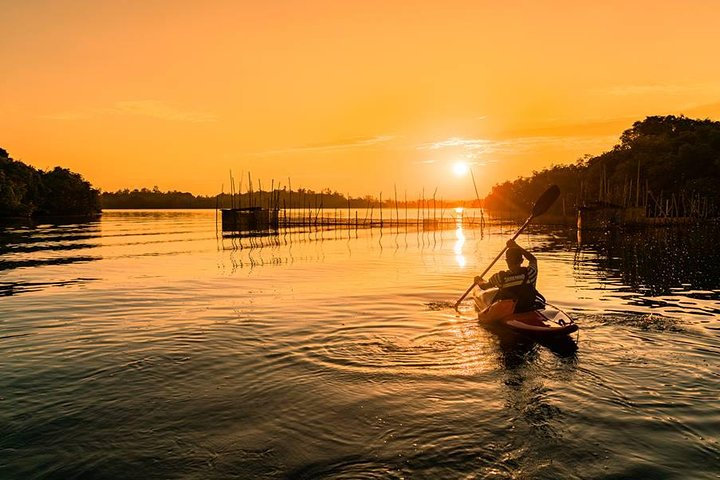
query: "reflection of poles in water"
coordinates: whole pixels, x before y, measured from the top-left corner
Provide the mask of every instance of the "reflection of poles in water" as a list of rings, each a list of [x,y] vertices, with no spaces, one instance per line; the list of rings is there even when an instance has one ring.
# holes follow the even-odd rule
[[[219,210],[219,196],[216,195],[215,219],[215,227],[216,239],[219,238],[218,222]]]
[[[456,237],[456,241],[453,249],[455,254],[455,258],[457,263],[459,267],[464,268],[466,265],[466,260],[463,254],[463,247],[465,242],[465,238],[463,230],[462,222],[458,222],[455,233]]]
[[[381,227],[379,230],[379,238],[378,242],[380,249],[381,253],[383,249],[382,241],[383,235],[382,220],[381,222]],[[381,210],[382,212],[382,209]]]
[[[582,236],[581,229],[577,229],[577,239],[576,246],[574,254],[573,263],[574,268],[578,267],[582,260]]]

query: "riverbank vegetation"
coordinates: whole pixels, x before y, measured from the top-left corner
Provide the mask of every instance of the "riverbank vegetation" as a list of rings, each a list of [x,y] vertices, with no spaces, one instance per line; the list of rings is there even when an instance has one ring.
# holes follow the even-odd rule
[[[194,195],[188,192],[172,191],[164,192],[155,187],[130,190],[124,189],[113,192],[103,192],[100,197],[103,208],[112,209],[217,208],[244,207],[256,206],[268,208],[357,208],[376,208],[381,205],[387,208],[394,208],[396,204],[395,194],[386,195],[354,197],[327,189],[319,191],[301,188],[291,190],[285,187],[276,188],[271,191],[261,190],[232,194],[224,193],[212,196]],[[429,196],[405,200],[406,195],[404,192],[397,197],[397,206],[413,208],[433,208],[447,208],[456,206],[462,201],[448,201],[437,197]]]
[[[720,202],[720,122],[669,115],[665,116],[652,116],[637,122],[622,134],[618,143],[612,149],[597,156],[587,156],[570,165],[557,165],[518,179],[495,185],[484,201],[484,206],[490,210],[527,212],[534,200],[551,184],[558,184],[562,193],[561,200],[554,205],[551,213],[562,215],[574,215],[580,206],[600,202],[629,207],[633,206],[676,205],[680,215],[694,205],[703,204],[707,216],[717,216]]]
[[[42,171],[10,158],[5,150],[0,149],[0,216],[85,215],[97,213],[102,208],[114,209],[266,207],[273,208],[375,208],[379,207],[444,208],[462,204],[466,206],[483,206],[489,210],[513,213],[527,213],[536,198],[551,184],[559,185],[562,193],[560,199],[550,210],[549,214],[574,216],[580,206],[599,202],[627,207],[646,207],[649,211],[651,203],[662,208],[675,206],[676,215],[682,215],[693,209],[704,212],[703,216],[717,216],[720,211],[720,130],[720,122],[669,115],[648,117],[635,123],[621,135],[618,143],[608,151],[596,156],[586,156],[569,165],[556,165],[528,176],[495,185],[484,200],[466,201],[443,200],[434,193],[407,196],[404,191],[354,197],[328,189],[317,191],[301,188],[275,187],[275,181],[269,191],[263,190],[259,183],[255,188],[235,188],[233,178],[233,193],[205,196],[179,191],[161,191],[156,187],[100,193],[78,174],[59,167],[49,171]]]
[[[46,171],[36,169],[20,161],[12,159],[6,150],[0,148],[0,217],[26,217],[49,216],[94,215],[100,212],[99,190],[95,189],[79,174],[64,168],[59,167]]]

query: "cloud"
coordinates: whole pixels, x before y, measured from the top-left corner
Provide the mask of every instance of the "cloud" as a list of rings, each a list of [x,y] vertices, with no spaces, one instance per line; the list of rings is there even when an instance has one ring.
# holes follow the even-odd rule
[[[465,139],[457,137],[452,137],[447,139],[435,142],[418,145],[416,148],[420,150],[437,150],[447,148],[454,148],[458,147],[463,149],[472,151],[482,149],[492,142],[486,139]]]
[[[379,144],[386,143],[396,138],[390,135],[381,135],[372,137],[356,137],[332,142],[318,143],[272,150],[261,152],[257,154],[260,156],[266,156],[280,154],[288,154],[304,152],[317,152],[334,151],[350,149],[371,147]]]
[[[68,121],[81,120],[111,115],[133,115],[142,116],[177,122],[186,122],[197,123],[212,122],[216,120],[216,116],[209,113],[184,110],[157,100],[128,100],[117,102],[110,107],[61,112],[51,114],[43,115],[42,118],[61,121]]]
[[[526,137],[508,139],[494,142],[488,151],[492,153],[511,153],[516,154],[523,153],[529,153],[539,148],[548,147],[555,147],[567,149],[596,149],[599,147],[604,147],[608,149],[617,141],[617,135],[613,135],[609,136],[605,135],[591,135],[587,136],[548,136]]]
[[[557,136],[530,136],[501,139],[465,139],[456,137],[434,142],[421,144],[415,147],[419,150],[431,151],[444,150],[461,150],[467,159],[474,160],[482,158],[482,162],[474,162],[478,164],[495,162],[486,158],[494,154],[528,154],[540,148],[552,147],[595,150],[600,147],[609,148],[617,140],[617,135],[583,135],[567,136],[559,135]]]

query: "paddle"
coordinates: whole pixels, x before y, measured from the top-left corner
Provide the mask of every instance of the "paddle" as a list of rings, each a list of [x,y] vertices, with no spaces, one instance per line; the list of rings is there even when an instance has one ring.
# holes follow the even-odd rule
[[[530,223],[532,219],[545,213],[560,195],[560,190],[558,186],[552,185],[540,196],[533,206],[532,211],[530,215],[525,222],[515,234],[512,238],[512,241],[516,239]],[[479,277],[483,278],[485,275],[505,252],[508,249],[506,245]],[[476,285],[474,282],[459,299],[458,299],[453,308],[457,311],[460,304]]]

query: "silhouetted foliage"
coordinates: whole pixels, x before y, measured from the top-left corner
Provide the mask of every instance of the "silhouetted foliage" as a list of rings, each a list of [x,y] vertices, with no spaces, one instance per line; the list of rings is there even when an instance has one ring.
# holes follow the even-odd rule
[[[670,115],[666,116],[652,116],[636,123],[621,135],[620,142],[609,151],[596,156],[585,156],[572,165],[554,166],[526,177],[496,185],[485,199],[485,205],[488,209],[527,212],[534,201],[550,184],[558,184],[562,193],[562,199],[553,206],[551,213],[562,214],[563,205],[567,214],[574,214],[579,206],[592,201],[605,201],[627,205],[642,204],[647,188],[657,196],[661,194],[682,196],[699,195],[718,205],[720,197],[717,185],[720,180],[720,122],[707,119],[699,120]]]
[[[308,209],[329,208],[376,208],[380,206],[380,200],[374,196],[352,197],[327,188],[319,192],[310,189],[300,188],[291,191],[285,188],[268,191],[258,191],[236,194],[233,199],[228,193],[215,196],[196,196],[188,192],[172,191],[162,192],[155,186],[153,189],[144,188],[131,190],[124,189],[113,192],[102,192],[101,197],[102,208],[110,209],[136,209],[213,208],[221,208],[258,206],[268,208],[304,208]],[[432,208],[432,199],[426,199],[424,204],[417,200],[407,201],[408,207],[413,208],[423,205],[427,208]],[[394,199],[383,196],[382,206],[388,208],[396,206]],[[455,206],[458,202],[442,202],[438,199],[435,204],[437,208]],[[398,200],[398,206],[405,206],[404,202]]]
[[[95,189],[78,174],[66,169],[58,167],[48,172],[38,170],[22,162],[13,160],[4,149],[0,149],[0,217],[21,217],[48,215],[89,215],[100,212],[99,191]]]
[[[100,197],[103,208],[114,209],[133,209],[137,208],[154,209],[163,208],[161,209],[206,208],[214,208],[216,203],[215,197],[196,196],[187,192],[174,191],[162,192],[156,187],[152,189],[145,188],[132,190],[126,189],[119,190],[115,192],[103,192]]]

